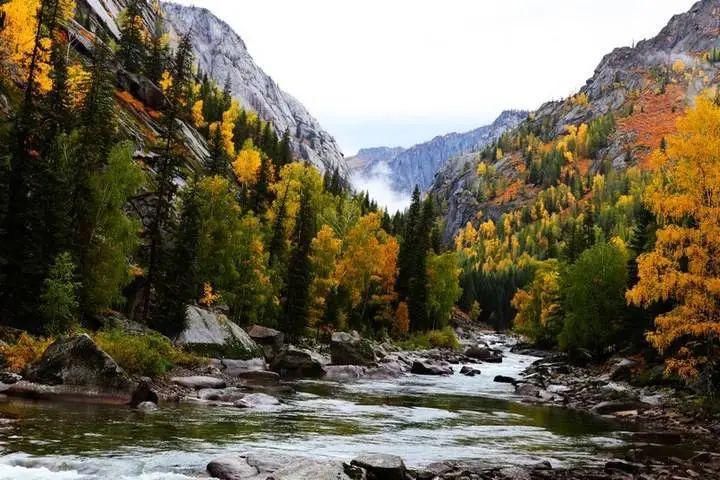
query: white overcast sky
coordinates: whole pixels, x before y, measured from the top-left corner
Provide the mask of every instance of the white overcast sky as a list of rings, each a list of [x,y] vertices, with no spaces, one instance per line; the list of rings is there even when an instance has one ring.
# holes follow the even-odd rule
[[[207,7],[230,25],[242,36],[255,60],[285,90],[299,99],[330,133],[336,137],[347,156],[355,153],[358,148],[385,145],[409,146],[447,132],[468,130],[489,123],[505,108],[535,109],[544,101],[565,97],[578,89],[589,78],[604,54],[611,50],[655,35],[674,14],[688,11],[694,0],[268,0],[179,0],[183,3]]]

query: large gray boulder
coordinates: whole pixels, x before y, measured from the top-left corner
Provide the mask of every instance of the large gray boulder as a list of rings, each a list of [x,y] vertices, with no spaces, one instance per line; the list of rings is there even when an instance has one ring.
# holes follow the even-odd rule
[[[503,358],[502,351],[490,348],[486,345],[480,344],[478,345],[474,345],[467,348],[464,353],[465,356],[488,363],[502,363]]]
[[[132,387],[132,382],[123,369],[86,334],[58,339],[47,348],[38,362],[29,368],[27,378],[33,382],[49,385],[61,385],[96,388],[102,390],[129,391]]]
[[[369,480],[405,480],[406,468],[402,459],[397,456],[385,454],[368,454],[357,457],[350,464],[359,467],[363,469],[367,472]]]
[[[411,369],[411,373],[419,375],[441,376],[450,375],[454,373],[451,367],[428,361],[417,360],[413,362]]]
[[[325,376],[324,364],[324,360],[320,355],[307,350],[289,346],[281,351],[271,364],[271,370],[279,373],[282,377],[297,378],[319,378]]]
[[[366,366],[376,362],[375,354],[371,344],[367,341],[361,338],[357,332],[354,331],[350,333],[344,332],[333,332],[330,345],[331,357],[331,363],[335,365],[355,365]]]
[[[279,454],[266,455],[260,454],[245,454],[247,455],[227,456],[218,458],[210,462],[207,467],[207,471],[212,477],[224,480],[264,480],[268,479],[279,480],[352,480],[345,472],[345,467],[341,461],[319,461],[302,458],[286,456]]]
[[[186,377],[172,377],[170,381],[181,386],[195,390],[210,389],[222,389],[226,387],[226,382],[222,379],[209,376],[188,376]]]
[[[188,348],[198,353],[211,356],[246,359],[262,355],[262,351],[259,347],[248,335],[244,330],[231,321],[223,314],[196,306],[188,306],[186,312],[186,327],[175,339],[175,344]]]
[[[272,361],[278,353],[282,350],[284,342],[284,334],[277,330],[267,327],[259,325],[253,325],[247,329],[248,335],[263,349],[265,357],[268,361]]]

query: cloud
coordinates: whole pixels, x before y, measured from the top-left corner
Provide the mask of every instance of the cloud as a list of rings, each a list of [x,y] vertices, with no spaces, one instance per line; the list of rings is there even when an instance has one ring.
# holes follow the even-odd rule
[[[387,209],[388,213],[392,215],[398,211],[402,211],[409,207],[411,199],[410,195],[405,192],[399,191],[393,188],[391,181],[392,172],[389,166],[384,161],[375,165],[371,171],[365,174],[361,173],[355,173],[350,180],[355,190],[368,192],[371,198],[377,202],[379,206]]]

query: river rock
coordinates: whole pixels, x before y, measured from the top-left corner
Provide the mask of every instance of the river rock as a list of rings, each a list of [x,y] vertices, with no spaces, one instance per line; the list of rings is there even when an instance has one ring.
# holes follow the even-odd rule
[[[274,480],[351,480],[349,476],[345,473],[344,465],[340,462],[332,461],[323,462],[305,459],[292,464],[274,472],[270,478]]]
[[[613,414],[619,412],[636,410],[640,410],[647,406],[647,405],[637,401],[604,401],[592,407],[591,411],[596,414],[603,415]]]
[[[405,480],[406,468],[404,462],[400,457],[386,454],[368,454],[359,456],[352,460],[351,465],[359,467],[367,471],[368,475],[368,480]]]
[[[322,378],[325,374],[323,358],[320,355],[308,350],[301,349],[291,346],[289,346],[280,352],[271,364],[271,370],[279,373],[281,377],[300,378]]]
[[[246,480],[257,476],[260,472],[256,467],[249,465],[245,457],[235,456],[225,456],[211,461],[207,466],[207,471],[212,477],[224,480]]]
[[[376,359],[372,346],[367,340],[362,339],[358,333],[354,331],[350,333],[344,332],[333,332],[330,343],[331,359],[331,363],[335,365],[355,365],[366,366],[375,363]]]
[[[637,362],[633,360],[625,358],[617,360],[611,367],[608,373],[609,377],[612,381],[627,381],[631,380],[633,368],[636,366]]]
[[[356,380],[362,378],[366,375],[368,370],[366,367],[354,365],[329,365],[324,368],[326,372],[324,379],[329,381],[344,382],[342,381]]]
[[[259,325],[253,325],[246,330],[248,334],[263,350],[265,358],[270,363],[282,349],[284,342],[284,334],[277,330],[267,327]]]
[[[482,361],[488,363],[502,363],[503,357],[502,352],[498,350],[492,349],[486,345],[474,345],[467,348],[464,353],[465,356]]]
[[[149,377],[141,379],[131,396],[130,405],[133,408],[138,408],[140,404],[151,402],[155,404],[159,404],[159,397],[152,387]]]
[[[226,382],[219,378],[207,376],[190,376],[186,377],[172,377],[170,381],[184,387],[196,390],[207,389],[222,389],[226,387]]]
[[[145,412],[150,412],[157,411],[158,409],[158,405],[154,402],[147,401],[139,404],[135,407],[138,411]]]
[[[238,408],[260,408],[280,405],[280,401],[276,398],[266,394],[260,393],[252,393],[244,396],[240,399],[234,402],[233,405]]]
[[[22,376],[11,372],[0,372],[0,383],[8,385],[12,385],[22,380]]]
[[[40,360],[29,368],[28,379],[34,382],[50,385],[63,385],[94,388],[121,391],[129,391],[132,387],[132,383],[124,370],[86,334],[59,339],[49,346],[43,354]]]
[[[175,344],[187,348],[204,355],[238,359],[252,358],[262,354],[262,350],[248,335],[244,330],[231,321],[223,314],[196,306],[188,306],[186,312],[186,327],[175,339]]]
[[[220,362],[220,368],[225,374],[233,377],[238,376],[238,374],[250,371],[262,371],[266,370],[266,363],[264,358],[253,358],[255,359],[245,360],[223,359]]]
[[[206,388],[202,389],[197,392],[197,397],[202,400],[214,402],[232,403],[243,398],[247,393],[237,387],[230,387],[228,388]]]
[[[242,372],[236,372],[235,377],[239,379],[244,380],[249,384],[256,385],[277,385],[280,381],[280,376],[277,372],[269,371],[250,370]]]
[[[477,369],[473,368],[469,366],[464,366],[460,369],[460,373],[466,376],[473,377],[481,374],[481,371]]]
[[[525,397],[536,398],[540,396],[542,391],[540,388],[535,385],[527,383],[520,383],[516,385],[515,392],[517,394]]]
[[[443,366],[439,364],[433,363],[426,361],[417,360],[412,363],[411,373],[419,375],[433,375],[437,376],[446,375],[451,375],[454,373],[452,367]]]
[[[506,383],[508,384],[515,385],[518,383],[516,379],[511,377],[500,375],[498,375],[494,377],[494,382],[499,383]]]

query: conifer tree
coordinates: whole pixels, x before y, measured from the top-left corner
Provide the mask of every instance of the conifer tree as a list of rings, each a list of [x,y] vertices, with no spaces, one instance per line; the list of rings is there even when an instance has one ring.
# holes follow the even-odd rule
[[[145,29],[143,25],[143,19],[140,4],[140,0],[130,0],[124,13],[124,20],[121,26],[121,37],[119,43],[118,58],[125,69],[132,73],[140,73],[146,65],[147,59],[147,50],[144,39]]]
[[[280,143],[279,148],[279,153],[276,159],[276,166],[278,169],[285,165],[290,163],[293,161],[293,157],[289,130],[286,130]]]
[[[168,45],[164,37],[162,20],[158,19],[151,36],[150,43],[145,59],[145,63],[144,68],[145,76],[157,85],[160,81],[168,63],[169,49]]]
[[[414,272],[416,256],[416,237],[415,239],[417,225],[420,219],[421,209],[420,191],[417,185],[413,191],[411,204],[408,210],[398,261],[399,272],[396,285],[396,289],[399,295],[401,300],[407,298],[410,280]]]
[[[171,84],[167,92],[166,109],[163,120],[163,143],[161,156],[157,168],[157,189],[156,194],[157,198],[148,234],[150,238],[148,266],[141,317],[147,320],[149,316],[153,291],[160,276],[159,270],[162,264],[163,247],[163,230],[171,212],[170,208],[176,189],[174,181],[181,160],[175,148],[179,140],[177,122],[183,111],[183,100],[192,79],[192,49],[189,33],[180,40],[172,65]]]
[[[297,338],[302,335],[307,324],[308,314],[310,303],[310,289],[312,277],[311,271],[312,267],[310,257],[312,242],[316,232],[315,214],[313,210],[309,193],[304,189],[301,193],[299,210],[293,235],[294,245],[289,262],[285,293],[285,305],[284,330],[293,338]]]

